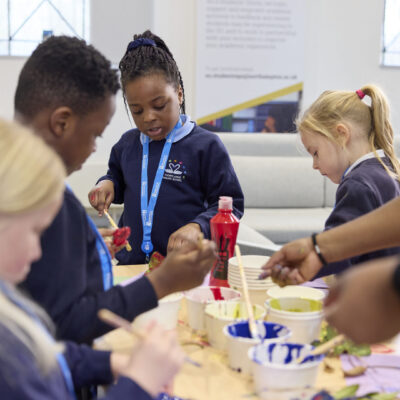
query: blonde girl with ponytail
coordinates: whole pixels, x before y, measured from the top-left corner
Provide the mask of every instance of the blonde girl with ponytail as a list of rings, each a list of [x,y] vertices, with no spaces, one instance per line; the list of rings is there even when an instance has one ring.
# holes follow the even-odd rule
[[[394,150],[394,135],[390,120],[388,102],[383,92],[377,86],[369,84],[356,91],[326,91],[307,109],[302,117],[298,119],[297,126],[303,143],[313,160],[313,168],[338,185],[335,206],[325,224],[325,230],[335,227],[369,212],[400,195],[400,165]],[[339,262],[327,265],[322,254],[318,253],[318,237],[314,234],[312,238],[322,267],[312,275],[305,277],[301,280],[308,280],[318,277],[342,272],[353,265],[372,259],[400,253],[399,247],[373,252]]]

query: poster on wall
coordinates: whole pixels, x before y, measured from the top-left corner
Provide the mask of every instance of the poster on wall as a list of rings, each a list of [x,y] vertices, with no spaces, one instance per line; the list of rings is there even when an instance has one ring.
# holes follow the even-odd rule
[[[303,86],[304,32],[304,2],[294,0],[197,0],[197,7],[196,114],[197,123],[212,131],[229,132],[295,132],[294,121],[299,109]]]

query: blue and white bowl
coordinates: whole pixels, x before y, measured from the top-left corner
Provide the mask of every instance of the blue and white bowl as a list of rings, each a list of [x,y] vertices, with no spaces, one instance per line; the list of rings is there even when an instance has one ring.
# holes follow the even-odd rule
[[[252,347],[248,351],[248,356],[251,362],[254,379],[255,388],[257,393],[261,399],[272,400],[280,400],[294,398],[307,388],[312,388],[315,384],[319,365],[323,359],[324,355],[312,356],[307,356],[314,347],[308,344],[290,343],[263,343]],[[306,357],[300,364],[295,362],[299,357]]]
[[[261,343],[261,339],[252,337],[249,328],[248,321],[242,321],[225,326],[223,330],[224,334],[227,338],[228,354],[229,366],[235,370],[247,374],[251,374],[251,364],[247,354],[250,347],[255,345]],[[258,324],[264,324],[265,334],[262,339],[263,343],[284,342],[288,340],[291,335],[291,331],[286,327],[280,324],[273,323],[262,321],[257,321]]]

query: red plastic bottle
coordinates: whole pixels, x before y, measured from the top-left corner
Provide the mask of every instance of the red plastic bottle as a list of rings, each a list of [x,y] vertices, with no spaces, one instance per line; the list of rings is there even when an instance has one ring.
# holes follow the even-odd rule
[[[210,278],[210,286],[222,286],[229,287],[228,280],[228,262],[229,258],[233,257],[239,226],[239,220],[232,212],[232,207],[233,201],[231,197],[225,197],[221,196],[219,199],[219,208],[218,212],[210,221],[211,238],[216,243],[217,247],[218,257],[211,271]]]

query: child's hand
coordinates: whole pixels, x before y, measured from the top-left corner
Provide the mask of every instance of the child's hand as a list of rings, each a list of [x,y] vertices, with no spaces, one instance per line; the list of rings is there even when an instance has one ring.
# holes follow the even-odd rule
[[[181,248],[187,241],[191,241],[196,242],[201,232],[200,226],[196,223],[190,223],[183,226],[176,231],[170,235],[168,242],[167,248],[167,252],[177,249]]]
[[[185,355],[178,342],[176,332],[173,330],[165,331],[153,321],[144,333],[144,338],[137,344],[133,350],[129,361],[125,367],[121,370],[116,372],[129,377],[137,383],[153,397],[162,391],[166,385],[168,385],[179,370],[183,363]]]
[[[206,275],[210,270],[216,258],[216,251],[215,244],[211,241],[203,239],[200,246],[198,242],[191,241],[184,244],[180,249],[171,251],[163,261],[159,268],[152,270],[147,276],[153,287],[159,299],[169,294],[176,292],[190,289],[201,285]]]
[[[114,185],[112,181],[108,180],[103,180],[96,185],[88,194],[89,201],[93,208],[99,211],[99,215],[102,216],[104,210],[108,210],[111,203],[114,199]]]
[[[276,283],[282,286],[289,285],[297,285],[308,281],[316,275],[322,266],[322,264],[315,252],[310,238],[302,238],[286,244],[278,251],[272,255],[266,264],[261,267],[263,271],[260,275],[260,280],[270,276]]]
[[[122,243],[120,242],[116,243],[114,239],[114,235],[117,229],[113,228],[98,228],[99,231],[105,242],[110,253],[112,258],[114,258],[116,253],[125,248],[127,242],[126,240]]]

